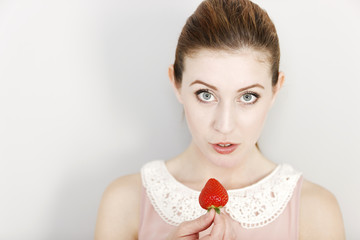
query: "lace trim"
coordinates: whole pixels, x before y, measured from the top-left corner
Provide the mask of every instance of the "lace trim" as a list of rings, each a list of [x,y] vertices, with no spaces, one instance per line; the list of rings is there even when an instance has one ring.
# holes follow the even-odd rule
[[[229,195],[229,199],[228,203],[224,209],[232,218],[240,223],[242,227],[248,229],[262,227],[272,222],[283,212],[292,196],[293,192],[300,177],[301,173],[293,169],[290,165],[283,164],[277,166],[275,170],[269,175],[258,182],[245,188],[228,191]],[[147,193],[149,199],[155,210],[167,224],[178,226],[181,222],[192,220],[206,213],[206,210],[202,209],[198,202],[199,191],[191,189],[177,181],[168,171],[163,160],[157,160],[145,164],[141,170],[142,181]]]

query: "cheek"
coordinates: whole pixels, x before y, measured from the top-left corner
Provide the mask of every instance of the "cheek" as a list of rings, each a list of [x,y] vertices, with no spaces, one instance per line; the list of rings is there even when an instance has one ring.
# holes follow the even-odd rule
[[[243,131],[248,138],[251,139],[252,142],[256,142],[259,138],[266,120],[268,112],[268,108],[267,107],[263,107],[263,108],[253,111],[246,116],[248,117],[242,118],[241,123]]]
[[[207,125],[210,118],[208,114],[206,112],[199,108],[197,108],[195,104],[190,104],[188,106],[185,102],[184,106],[184,110],[187,123],[189,129],[192,135],[194,136],[196,132],[202,132],[202,128],[203,130]]]

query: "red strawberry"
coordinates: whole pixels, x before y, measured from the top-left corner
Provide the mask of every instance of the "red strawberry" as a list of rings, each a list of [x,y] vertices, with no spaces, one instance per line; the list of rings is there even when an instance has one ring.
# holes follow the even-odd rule
[[[210,178],[202,190],[199,197],[199,202],[201,207],[209,211],[210,209],[214,208],[217,213],[220,214],[220,208],[225,206],[228,201],[228,194],[226,190],[221,184],[220,182],[213,178]]]

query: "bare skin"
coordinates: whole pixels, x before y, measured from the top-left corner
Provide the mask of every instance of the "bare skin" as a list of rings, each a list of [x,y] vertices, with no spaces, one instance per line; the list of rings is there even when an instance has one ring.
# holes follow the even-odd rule
[[[135,174],[121,177],[111,183],[107,188],[104,193],[99,207],[95,233],[95,239],[103,240],[120,239],[138,239],[137,235],[139,223],[141,187],[142,187],[140,174]]]

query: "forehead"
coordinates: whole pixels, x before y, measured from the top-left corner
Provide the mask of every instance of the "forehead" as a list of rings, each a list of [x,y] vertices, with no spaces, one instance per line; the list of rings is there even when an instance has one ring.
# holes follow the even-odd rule
[[[199,79],[211,81],[226,80],[238,80],[241,82],[252,82],[256,81],[264,83],[270,79],[271,77],[270,65],[268,59],[268,54],[265,52],[258,51],[251,49],[244,49],[228,51],[222,50],[215,50],[201,49],[185,57],[183,77],[183,81]]]

